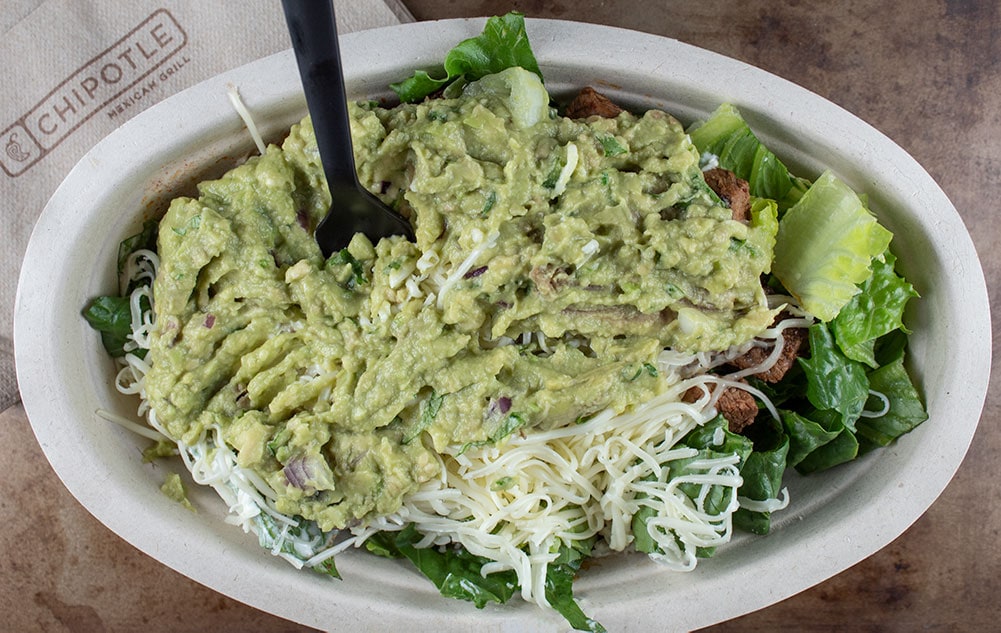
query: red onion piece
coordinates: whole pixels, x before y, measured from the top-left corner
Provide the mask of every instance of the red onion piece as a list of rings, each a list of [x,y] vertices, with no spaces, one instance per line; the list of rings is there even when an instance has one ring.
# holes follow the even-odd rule
[[[464,275],[464,279],[469,279],[477,277],[481,275],[487,271],[488,267],[484,265],[484,266],[479,267],[471,270]]]

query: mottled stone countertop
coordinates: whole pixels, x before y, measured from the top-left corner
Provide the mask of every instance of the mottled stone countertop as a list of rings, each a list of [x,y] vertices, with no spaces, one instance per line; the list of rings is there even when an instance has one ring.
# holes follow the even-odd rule
[[[593,0],[521,1],[404,0],[418,20],[498,14],[514,8],[530,16],[596,22],[664,35],[748,62],[801,85],[845,107],[895,140],[924,166],[947,193],[968,226],[981,258],[996,311],[1001,280],[1001,232],[993,222],[1001,195],[1001,4],[995,1],[951,0],[806,2],[801,0],[728,2],[723,0],[618,2]],[[67,492],[49,466],[17,406],[1,415],[0,537],[0,631],[298,631],[304,629],[231,600],[184,577],[132,548],[91,517]],[[1001,490],[994,478],[1001,461],[1001,403],[995,374],[977,434],[962,467],[940,498],[911,528],[878,553],[833,578],[780,603],[710,629],[714,631],[833,631],[989,630],[998,628],[996,598],[1001,588]]]

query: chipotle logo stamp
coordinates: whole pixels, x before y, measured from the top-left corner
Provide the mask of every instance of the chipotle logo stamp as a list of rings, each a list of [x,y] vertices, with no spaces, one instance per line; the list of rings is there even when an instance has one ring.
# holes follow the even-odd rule
[[[15,177],[25,172],[95,114],[105,111],[111,120],[122,117],[128,109],[136,106],[189,61],[187,57],[177,55],[187,43],[187,35],[171,14],[166,9],[159,9],[113,45],[81,67],[56,87],[37,104],[0,134],[0,165],[9,176]]]

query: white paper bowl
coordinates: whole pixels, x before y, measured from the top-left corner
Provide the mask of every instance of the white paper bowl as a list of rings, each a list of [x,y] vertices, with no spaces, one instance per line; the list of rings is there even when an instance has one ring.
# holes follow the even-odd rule
[[[528,31],[551,93],[562,96],[587,83],[633,108],[661,107],[688,123],[727,100],[737,105],[761,138],[797,172],[814,177],[827,166],[869,197],[872,207],[891,230],[902,269],[922,294],[908,314],[913,334],[909,361],[928,406],[930,420],[892,446],[817,477],[789,477],[792,507],[777,515],[771,536],[738,538],[688,574],[670,572],[637,555],[606,558],[587,569],[574,587],[585,610],[613,631],[696,628],[761,608],[816,584],[867,557],[901,534],[940,494],[962,461],[979,419],[989,376],[991,331],[984,277],[970,238],[951,203],[926,172],[898,146],[853,115],[810,92],[748,65],[669,39],[612,28],[559,21],[532,20]],[[23,401],[40,445],[65,485],[92,514],[134,546],[198,582],[266,611],[319,628],[415,627],[420,630],[491,631],[566,629],[561,618],[515,599],[508,605],[477,610],[470,604],[442,598],[430,584],[403,564],[353,552],[338,559],[342,583],[297,570],[260,549],[254,537],[223,522],[224,506],[210,491],[192,495],[201,512],[190,514],[158,491],[169,464],[144,465],[139,452],[145,441],[94,414],[99,407],[135,417],[135,403],[114,391],[112,364],[80,314],[89,298],[114,291],[117,243],[195,181],[218,174],[252,149],[251,139],[227,99],[226,85],[235,84],[268,138],[275,139],[306,112],[293,56],[289,51],[258,61],[200,84],[144,112],[102,141],[77,165],[47,205],[32,235],[21,274],[15,318],[16,363]],[[481,32],[482,20],[454,20],[394,27],[344,36],[342,43],[349,90],[359,98],[386,94],[386,86],[417,68],[435,67],[454,43]]]

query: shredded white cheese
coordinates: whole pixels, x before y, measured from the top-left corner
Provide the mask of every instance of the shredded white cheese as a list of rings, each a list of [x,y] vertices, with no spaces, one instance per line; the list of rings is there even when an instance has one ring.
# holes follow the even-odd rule
[[[696,548],[721,544],[731,538],[730,514],[737,508],[736,489],[741,483],[734,456],[695,465],[701,474],[669,479],[671,460],[692,457],[696,450],[673,447],[685,433],[715,416],[706,409],[680,402],[680,395],[691,385],[679,382],[663,394],[633,411],[616,416],[609,410],[582,424],[513,437],[503,445],[442,455],[443,478],[430,482],[406,500],[399,512],[376,522],[378,529],[397,529],[411,522],[428,537],[428,544],[461,543],[468,551],[494,560],[484,572],[511,569],[517,574],[523,598],[546,606],[544,574],[561,544],[602,534],[611,550],[623,550],[632,542],[631,519],[641,506],[653,507],[660,518],[650,520],[654,538],[665,553],[655,558],[674,569],[692,569],[696,561]],[[677,488],[683,482],[701,486],[707,491],[713,486],[725,486],[733,490],[731,507],[719,515],[710,514]],[[500,480],[512,482],[499,490],[492,484]]]
[[[227,84],[227,92],[230,102],[245,124],[255,143],[260,154],[264,154],[266,150],[266,146],[260,133],[253,119],[251,114],[242,101],[236,86],[232,84]]]

